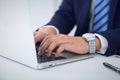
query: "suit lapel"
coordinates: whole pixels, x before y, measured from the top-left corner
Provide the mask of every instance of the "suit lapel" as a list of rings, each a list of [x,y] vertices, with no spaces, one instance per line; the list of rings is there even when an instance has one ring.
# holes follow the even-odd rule
[[[110,11],[108,23],[109,29],[111,29],[113,24],[113,21],[115,13],[118,0],[110,0]]]

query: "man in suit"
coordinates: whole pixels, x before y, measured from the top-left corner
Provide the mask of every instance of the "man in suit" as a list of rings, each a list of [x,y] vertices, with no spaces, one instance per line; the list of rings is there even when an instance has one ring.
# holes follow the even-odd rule
[[[51,20],[44,28],[40,29],[34,33],[35,40],[36,44],[37,42],[41,42],[41,45],[40,45],[38,54],[41,55],[47,50],[47,55],[50,56],[53,50],[56,49],[56,57],[58,57],[62,51],[68,51],[73,52],[79,54],[85,54],[97,52],[98,53],[108,56],[115,54],[115,51],[119,49],[120,49],[120,35],[119,37],[120,29],[120,1],[118,0],[108,0],[109,4],[106,2],[105,6],[102,8],[104,9],[99,8],[100,11],[97,13],[95,9],[96,8],[102,3],[104,5],[104,1],[107,1],[107,0],[97,0],[99,1],[95,0],[93,3],[93,0],[63,0],[63,1],[59,9],[55,14]],[[91,14],[90,12],[92,8],[93,4],[99,4],[96,6],[94,6],[94,16],[92,22],[93,23],[91,31],[92,34],[85,34],[90,30],[90,26],[89,24],[91,20]],[[99,25],[103,24],[106,25],[106,29],[105,27],[104,30],[99,31],[100,28],[96,29],[98,30],[97,32],[94,28],[94,25],[101,20],[101,19],[105,20]],[[75,34],[75,36],[71,36],[65,35],[69,33],[74,26],[75,24],[77,27]],[[99,18],[94,19],[98,13],[102,14],[102,12],[104,16],[102,18],[100,17],[99,17],[100,19],[96,22],[93,21],[98,19]],[[102,10],[105,9],[107,9],[104,11],[109,11],[104,15],[104,14]],[[90,39],[93,39],[93,42],[90,42]],[[103,19],[104,18],[105,16],[107,20]],[[95,39],[93,38],[91,37],[95,37]],[[91,4],[92,2],[92,6]],[[107,22],[105,23],[103,22]],[[91,44],[92,43],[94,44]]]

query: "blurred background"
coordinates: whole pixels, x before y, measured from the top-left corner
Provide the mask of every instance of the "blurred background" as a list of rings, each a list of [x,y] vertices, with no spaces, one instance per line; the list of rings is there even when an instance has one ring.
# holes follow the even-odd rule
[[[56,11],[59,7],[63,0],[30,0],[30,8],[32,20],[33,31],[34,31],[38,28],[44,25],[48,22],[49,22],[52,17]],[[76,27],[74,27],[74,29],[68,34],[70,35],[74,35],[74,33],[76,29]]]
[[[35,30],[39,27],[44,25],[51,19],[55,12],[59,7],[62,1],[63,0],[30,0],[30,9],[31,13],[32,21],[33,30]]]

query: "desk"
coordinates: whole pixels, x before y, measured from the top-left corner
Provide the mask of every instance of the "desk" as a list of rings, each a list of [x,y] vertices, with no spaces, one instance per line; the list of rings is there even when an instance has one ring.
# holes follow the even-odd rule
[[[120,58],[117,58],[114,56],[107,57],[96,54],[94,58],[89,59],[76,62],[55,67],[42,70],[35,70],[22,65],[14,62],[12,61],[10,61],[2,57],[0,57],[0,80],[120,80],[120,74],[117,73],[103,66],[102,62],[107,62],[112,63],[112,64],[117,66],[120,67]]]

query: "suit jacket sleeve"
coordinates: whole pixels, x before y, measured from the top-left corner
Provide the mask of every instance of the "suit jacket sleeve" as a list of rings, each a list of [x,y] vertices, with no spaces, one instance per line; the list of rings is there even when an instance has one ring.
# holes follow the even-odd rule
[[[55,14],[51,20],[47,25],[52,25],[56,27],[57,27],[57,28],[60,32],[60,33],[64,34],[68,34],[74,26],[75,23],[74,14],[72,1],[75,1],[73,0],[63,0],[63,1],[60,7],[59,8],[59,9]]]

